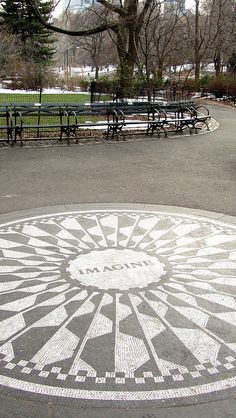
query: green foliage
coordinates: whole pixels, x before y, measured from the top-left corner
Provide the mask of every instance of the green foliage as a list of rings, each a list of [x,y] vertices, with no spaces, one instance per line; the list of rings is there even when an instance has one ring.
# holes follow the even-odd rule
[[[100,77],[98,78],[100,79],[96,80],[96,92],[99,93],[110,94],[114,94],[119,84],[118,79],[114,78],[109,78],[111,77],[105,75]]]
[[[78,80],[78,86],[82,89],[80,90],[84,92],[88,91],[88,90],[90,86],[90,81],[81,77]]]
[[[198,83],[198,87],[204,89],[207,87],[214,77],[215,76],[208,75],[206,75],[200,78]]]
[[[32,62],[40,64],[43,66],[50,61],[54,52],[54,48],[52,46],[53,42],[54,42],[49,31],[42,25],[34,15],[31,7],[27,0],[6,0],[1,3],[2,8],[0,14],[0,28],[3,30],[7,28],[9,32],[18,37],[23,46],[20,52],[22,59]],[[53,5],[53,1],[51,0],[46,1],[38,0],[38,7],[41,14],[45,20],[49,20]]]
[[[189,79],[186,79],[184,83],[182,85],[182,89],[185,90],[185,91],[191,93],[189,92],[194,92],[198,89],[199,81],[191,78],[187,78]]]

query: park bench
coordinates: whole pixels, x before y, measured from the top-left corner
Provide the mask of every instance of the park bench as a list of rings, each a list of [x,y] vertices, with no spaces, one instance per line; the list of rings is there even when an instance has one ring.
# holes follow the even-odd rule
[[[182,132],[187,127],[191,134],[193,131],[197,133],[199,129],[199,124],[206,124],[208,130],[208,121],[210,117],[208,109],[203,106],[194,106],[193,102],[185,103],[171,103],[165,104],[146,102],[136,102],[132,103],[124,102],[118,103],[110,103],[76,104],[72,103],[60,104],[53,103],[47,104],[5,104],[0,105],[0,129],[7,131],[7,141],[13,146],[19,139],[21,147],[23,145],[24,135],[27,131],[30,133],[36,130],[38,138],[40,132],[49,131],[55,131],[59,132],[59,140],[62,141],[64,137],[69,145],[72,136],[78,144],[81,132],[90,129],[103,129],[106,139],[124,139],[124,130],[131,130],[136,127],[145,129],[148,135],[153,135],[156,131],[159,137],[162,130],[166,137],[169,131]]]
[[[68,116],[65,109],[58,107],[44,106],[44,107],[20,105],[15,105],[6,110],[6,114],[10,114],[10,116],[12,127],[12,134],[10,140],[11,146],[19,139],[21,147],[23,144],[23,133],[27,130],[31,130],[36,129],[38,132],[43,129],[60,129],[60,137],[61,139],[64,133],[67,137],[69,135],[70,127],[69,117]],[[42,123],[42,119],[46,119],[46,123]],[[53,122],[50,123],[50,118],[53,118]],[[8,143],[9,141],[9,135],[8,137]]]
[[[21,147],[23,144],[25,132],[35,130],[40,131],[55,130],[59,130],[59,141],[65,137],[69,145],[72,135],[78,144],[78,129],[86,129],[94,127],[104,127],[107,138],[113,138],[121,129],[121,124],[117,115],[121,113],[117,110],[111,110],[105,106],[95,106],[68,104],[61,105],[53,104],[46,105],[18,104],[13,104],[10,106],[0,106],[0,117],[5,121],[1,125],[1,129],[7,131],[7,141],[13,146],[19,139]],[[91,120],[85,121],[86,118]]]
[[[166,106],[168,107],[157,109],[152,109],[152,117],[149,121],[147,133],[153,135],[156,130],[159,137],[162,130],[167,137],[167,129],[173,130],[177,133],[183,133],[184,129],[188,128],[191,135],[194,131],[196,134],[201,127],[200,125],[205,124],[208,131],[209,129],[208,121],[211,117],[208,110],[205,106],[185,107],[180,108],[172,106]]]
[[[111,138],[118,137],[124,125],[125,125],[124,118],[121,120],[123,112],[114,105],[111,106],[99,103],[99,104],[86,105],[68,104],[59,105],[55,104],[34,105],[30,104],[15,104],[11,106],[10,111],[12,116],[13,126],[13,131],[14,135],[11,141],[12,146],[18,139],[22,147],[23,141],[23,135],[25,131],[34,129],[41,130],[59,129],[59,140],[62,140],[64,134],[69,144],[72,134],[78,143],[78,131],[90,128],[99,128],[103,127],[106,132],[106,139]],[[54,120],[52,124],[48,122],[49,118]]]

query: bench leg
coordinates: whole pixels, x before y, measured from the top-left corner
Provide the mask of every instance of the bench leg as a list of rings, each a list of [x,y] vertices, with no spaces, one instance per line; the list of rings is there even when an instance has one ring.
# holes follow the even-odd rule
[[[68,145],[70,145],[70,136],[71,128],[69,127],[61,127],[60,130],[60,134],[59,141],[61,142],[63,139],[63,134],[64,132]]]
[[[106,136],[106,140],[108,140],[110,135],[110,132],[112,129],[108,124],[107,129]]]
[[[64,129],[62,126],[60,129],[60,132],[59,141],[62,141],[63,137]]]
[[[208,121],[203,121],[203,122],[206,126],[207,127],[207,131],[211,130],[209,128],[209,126]]]
[[[120,132],[118,128],[116,126],[116,128],[113,132],[113,139],[115,135],[116,137],[116,141],[119,141],[120,139]]]
[[[18,142],[17,141],[17,136],[19,137],[20,141],[20,147],[23,147],[23,139],[22,135],[23,129],[22,127],[16,126],[15,128],[14,143]],[[13,144],[12,145],[13,147]]]
[[[69,126],[66,130],[66,134],[67,144],[70,145],[70,128]]]
[[[124,133],[122,129],[122,126],[120,129],[120,133],[122,137],[122,140],[125,141],[126,141],[126,139]]]
[[[73,125],[70,129],[70,134],[74,136],[75,140],[76,145],[78,142],[79,144],[79,140],[77,136],[76,127],[74,126]]]
[[[75,143],[78,144],[79,143],[79,139],[77,133],[76,126],[74,129]]]
[[[176,132],[182,134],[183,132],[184,127],[189,129],[189,132],[191,136],[192,134],[192,127],[188,124],[180,124],[182,125],[178,125],[176,128]]]
[[[122,131],[123,126],[118,126],[116,129],[116,133],[117,141],[119,141],[121,137],[122,141],[126,141],[126,139],[124,135],[123,130]]]
[[[13,130],[10,128],[7,132],[7,142],[10,143],[11,147],[13,147],[14,140],[13,139]]]
[[[162,128],[164,132],[165,136],[166,139],[168,135],[166,128],[163,126]]]
[[[163,131],[166,138],[167,138],[167,132],[164,126],[163,125],[155,124],[151,123],[147,130],[147,135],[153,135],[155,130],[156,132],[157,130],[157,134],[158,138],[160,138],[160,134],[162,130]],[[150,132],[151,129],[151,134]]]
[[[21,132],[19,133],[20,141],[20,146],[23,147],[23,140]]]
[[[154,129],[153,124],[149,123],[148,124],[148,125],[146,133],[148,135],[153,135],[154,131]]]

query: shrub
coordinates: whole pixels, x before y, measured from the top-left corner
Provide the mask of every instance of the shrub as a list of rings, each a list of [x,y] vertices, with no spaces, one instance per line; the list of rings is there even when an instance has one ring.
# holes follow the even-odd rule
[[[208,85],[208,91],[211,93],[215,94],[216,98],[221,98],[225,95],[227,94],[228,88],[227,78],[220,76],[211,80]]]
[[[49,68],[43,68],[38,64],[28,61],[24,61],[19,59],[14,61],[14,65],[9,70],[8,75],[5,79],[7,86],[12,89],[34,90],[38,90],[41,88],[47,87],[50,79],[52,83],[53,74]]]
[[[84,78],[80,77],[78,79],[78,84],[81,90],[81,91],[86,92],[89,90],[90,85],[90,81]]]
[[[182,89],[189,93],[196,92],[194,91],[198,90],[198,81],[197,83],[194,79],[188,78],[190,79],[186,79],[182,86]]]
[[[213,80],[214,77],[210,75],[206,75],[201,78],[200,79],[198,83],[198,85],[200,89],[204,89],[204,90],[208,87],[209,83]]]
[[[236,97],[236,77],[232,77],[234,76],[228,78],[228,95],[234,98]]]
[[[211,93],[215,94],[216,98],[221,98],[225,96],[230,99],[231,98],[235,98],[236,96],[236,76],[234,75],[221,75],[210,80],[207,86],[207,90]]]

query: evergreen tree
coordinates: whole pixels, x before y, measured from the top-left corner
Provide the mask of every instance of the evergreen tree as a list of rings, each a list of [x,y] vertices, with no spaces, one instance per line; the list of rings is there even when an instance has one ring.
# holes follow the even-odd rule
[[[22,59],[44,65],[48,64],[50,61],[54,52],[53,43],[54,42],[48,29],[45,28],[34,15],[30,3],[26,0],[6,0],[2,2],[2,8],[0,14],[0,25],[1,29],[5,28],[14,35],[17,36],[22,43],[23,47],[21,50]],[[37,0],[37,4],[40,11],[46,21],[49,21],[52,9],[53,9],[53,1],[51,0],[45,1]]]

